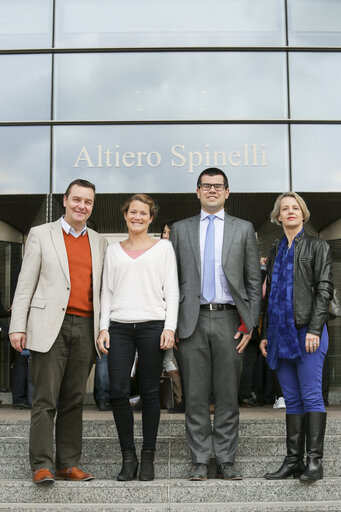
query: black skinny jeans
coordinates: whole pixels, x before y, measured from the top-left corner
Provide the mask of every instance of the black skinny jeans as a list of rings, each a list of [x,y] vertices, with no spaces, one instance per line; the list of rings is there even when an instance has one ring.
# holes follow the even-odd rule
[[[156,440],[160,417],[159,387],[164,351],[160,349],[160,337],[164,327],[164,321],[150,321],[138,323],[127,323],[111,322],[109,329],[110,337],[110,347],[108,355],[108,366],[114,417],[122,451],[135,450],[134,437],[134,419],[129,400],[130,394],[130,376],[136,349],[138,353],[138,371],[139,387],[142,405],[143,450],[155,450]]]

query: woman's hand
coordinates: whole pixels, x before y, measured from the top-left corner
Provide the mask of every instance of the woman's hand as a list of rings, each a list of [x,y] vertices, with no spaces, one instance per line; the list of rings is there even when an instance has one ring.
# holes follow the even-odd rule
[[[306,336],[305,340],[305,344],[306,352],[309,353],[313,353],[319,348],[320,342],[320,337],[316,335],[310,334],[312,333],[307,333]]]
[[[97,344],[100,351],[105,354],[108,354],[108,350],[110,346],[110,336],[108,330],[104,329],[102,329],[99,334],[98,338],[97,339]]]
[[[172,330],[168,329],[164,329],[161,335],[160,340],[160,348],[163,350],[168,350],[174,347],[174,333]]]
[[[261,352],[264,357],[267,357],[267,350],[266,350],[268,342],[267,343],[267,339],[262,339],[259,346]]]

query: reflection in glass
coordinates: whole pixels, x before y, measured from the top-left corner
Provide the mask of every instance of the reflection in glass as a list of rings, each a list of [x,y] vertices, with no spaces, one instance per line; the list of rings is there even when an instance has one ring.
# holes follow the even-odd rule
[[[111,120],[210,119],[262,119],[283,118],[287,116],[286,103],[285,55],[280,53],[254,53],[186,52],[184,53],[156,53],[84,54],[78,55],[68,54],[56,55],[55,64],[56,81],[55,88],[55,119],[86,120]]]
[[[272,46],[285,44],[284,11],[284,0],[209,0],[131,0],[77,0],[56,0],[56,47],[124,47],[201,46],[252,45]]]
[[[341,46],[341,0],[288,0],[288,17],[289,45],[294,46]]]
[[[51,47],[52,43],[52,10],[53,0],[1,0],[0,5],[0,48],[4,49],[29,48],[40,48]]]
[[[313,192],[318,192],[341,191],[340,149],[341,131],[341,126],[337,125],[296,125],[291,128],[292,138],[292,159],[293,189],[298,191]]]
[[[10,194],[31,193],[35,194],[48,193],[49,189],[50,147],[50,127],[0,127],[0,194]]]
[[[45,120],[50,119],[51,55],[0,55],[0,121],[9,121]]]
[[[341,54],[337,53],[326,53],[291,53],[289,62],[290,70],[291,114],[293,118],[310,119],[341,119],[341,96],[340,92],[341,72]]]
[[[218,166],[225,170],[229,178],[231,192],[268,192],[285,190],[289,188],[287,125],[215,125],[129,126],[82,126],[54,127],[53,193],[63,193],[68,182],[78,177],[86,179],[95,183],[98,191],[104,193],[127,193],[139,191],[150,192],[195,192],[197,176],[204,167]]]

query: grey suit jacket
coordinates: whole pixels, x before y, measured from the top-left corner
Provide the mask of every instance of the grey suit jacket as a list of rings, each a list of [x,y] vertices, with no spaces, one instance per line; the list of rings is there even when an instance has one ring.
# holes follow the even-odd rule
[[[257,243],[252,223],[230,216],[225,213],[223,246],[222,255],[222,265],[229,287],[232,296],[239,313],[249,331],[259,323],[261,304],[261,276]],[[174,248],[177,260],[180,292],[180,301],[178,323],[178,334],[181,339],[190,337],[196,326],[198,320],[200,307],[201,285],[200,229],[200,214],[173,224],[170,237]]]
[[[48,352],[54,343],[62,325],[69,299],[71,287],[67,254],[60,220],[32,228],[27,239],[22,267],[19,277],[14,298],[9,332],[25,332],[27,336],[26,341],[26,348],[41,352]],[[100,294],[102,272],[104,256],[107,245],[107,240],[91,229],[87,229],[91,251],[92,265],[94,324],[94,340],[95,346],[99,328]]]

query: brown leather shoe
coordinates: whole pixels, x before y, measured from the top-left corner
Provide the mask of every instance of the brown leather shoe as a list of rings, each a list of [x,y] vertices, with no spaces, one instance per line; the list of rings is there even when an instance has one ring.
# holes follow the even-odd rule
[[[54,477],[50,470],[46,468],[40,468],[34,471],[33,472],[33,482],[37,484],[42,483],[53,483],[54,481]]]
[[[84,472],[80,469],[76,467],[71,467],[64,469],[60,470],[56,470],[56,480],[82,481],[89,481],[94,479],[94,475]]]

